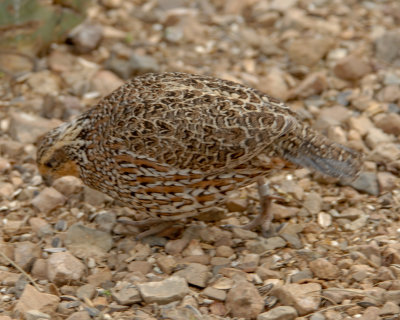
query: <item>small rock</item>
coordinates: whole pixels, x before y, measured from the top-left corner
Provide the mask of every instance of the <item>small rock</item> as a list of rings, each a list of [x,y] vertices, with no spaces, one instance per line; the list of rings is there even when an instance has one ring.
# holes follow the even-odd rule
[[[313,192],[311,193],[306,194],[304,201],[303,206],[310,214],[315,215],[313,214],[318,214],[321,210],[322,203],[322,199],[320,195],[316,193]]]
[[[94,91],[99,92],[101,96],[105,96],[109,94],[116,89],[122,85],[123,85],[124,81],[122,80],[116,75],[112,72],[107,70],[99,70],[94,76],[91,82],[92,82],[92,86]]]
[[[54,295],[46,293],[42,293],[38,291],[31,285],[26,285],[22,294],[20,298],[15,306],[15,311],[21,314],[25,314],[27,312],[31,310],[37,310],[43,312],[47,314],[54,315],[57,308],[59,302],[59,298]]]
[[[255,232],[237,227],[232,228],[233,237],[245,240],[249,239],[253,239],[257,238],[258,234]]]
[[[285,73],[279,68],[274,67],[270,69],[266,76],[260,79],[260,84],[256,87],[263,92],[282,101],[286,101],[288,97],[289,93],[288,86],[285,79]]]
[[[96,293],[96,287],[91,284],[85,284],[77,289],[76,296],[80,299],[82,300],[87,299],[92,300]]]
[[[90,320],[92,319],[87,311],[79,311],[71,314],[66,320]]]
[[[248,319],[255,318],[263,311],[264,307],[264,301],[255,286],[250,283],[246,281],[239,281],[228,293],[226,299],[226,307],[230,313],[233,317],[244,318]]]
[[[261,254],[269,250],[273,250],[278,248],[282,248],[286,246],[286,241],[280,237],[273,237],[269,238],[260,238],[256,240],[252,240],[247,242],[246,245],[250,252],[258,254]]]
[[[391,30],[386,32],[381,36],[376,39],[375,44],[376,55],[378,59],[380,59],[387,63],[391,63],[395,66],[400,66],[400,32],[397,30]]]
[[[66,201],[67,200],[65,196],[64,196],[59,192],[55,189],[51,187],[52,188],[44,188],[32,201],[33,206],[35,206],[40,212],[47,213],[58,207],[63,205]]]
[[[195,239],[192,239],[182,253],[182,256],[186,257],[189,256],[201,256],[205,254],[204,250],[201,247],[199,240]]]
[[[208,279],[209,279],[211,275],[207,266],[197,263],[189,263],[185,269],[181,270],[178,271],[174,273],[174,276],[178,276],[184,278],[185,278],[188,283],[202,288],[206,287]]]
[[[29,74],[29,77],[26,82],[33,91],[41,95],[50,95],[56,93],[60,91],[60,86],[61,82],[59,76],[55,73],[53,73],[48,70],[41,70],[43,71],[34,72]],[[30,117],[24,120],[28,120],[26,124],[30,124],[39,129],[39,122],[44,121],[41,123],[48,123],[49,120],[43,119],[38,118],[34,116],[28,116]],[[30,136],[30,143],[34,142],[35,138],[39,137],[41,134],[37,135],[36,131],[35,134]],[[29,132],[28,127],[24,128],[20,127],[26,134]],[[42,126],[42,134],[52,128],[49,128],[44,129]],[[36,118],[39,121],[36,125],[33,120]],[[25,137],[29,137],[27,135]]]
[[[119,304],[124,305],[131,305],[142,301],[142,299],[138,290],[136,286],[124,281],[120,283],[111,290],[112,294],[112,296]]]
[[[297,311],[293,307],[287,306],[279,306],[272,309],[267,312],[262,313],[257,316],[257,320],[293,320],[298,316]]]
[[[63,284],[67,283],[71,281],[76,281],[80,280],[84,273],[85,267],[83,263],[78,259],[74,257],[71,253],[67,252],[59,252],[57,253],[53,253],[48,260],[48,268],[47,272],[49,280],[59,284]]]
[[[260,256],[257,254],[251,253],[253,254],[246,254],[241,257],[241,261],[239,263],[237,267],[242,270],[246,272],[254,272],[256,269],[258,265],[260,260]]]
[[[73,176],[65,176],[58,179],[53,182],[52,187],[62,194],[66,196],[67,197],[71,196],[72,194],[81,193],[83,189],[83,184],[81,180],[80,179]]]
[[[1,158],[0,156],[0,173],[3,174],[10,170],[11,169],[11,165],[9,161],[4,158]]]
[[[387,142],[390,142],[392,140],[390,136],[381,130],[377,128],[370,128],[365,139],[365,142],[367,146],[371,149],[375,149],[377,146]]]
[[[281,273],[279,271],[271,270],[267,267],[267,266],[263,265],[258,267],[257,266],[256,273],[262,280],[273,279],[281,279],[282,277]]]
[[[96,215],[95,222],[99,225],[99,229],[107,233],[110,233],[113,229],[116,223],[116,217],[114,213],[113,212],[103,211],[101,212],[100,212]]]
[[[112,200],[112,199],[103,193],[99,191],[90,188],[86,186],[85,185],[83,191],[84,197],[84,201],[95,207],[101,207],[104,203],[110,199]]]
[[[102,283],[113,280],[112,279],[112,275],[111,271],[107,268],[103,269],[97,270],[97,272],[87,276],[87,279],[88,283],[96,287],[98,287],[102,285]]]
[[[33,264],[31,272],[32,276],[38,279],[42,280],[47,279],[47,259],[36,259]]]
[[[363,117],[353,117],[349,118],[348,123],[350,127],[350,128],[355,130],[362,136],[366,135],[371,128],[374,128],[374,126],[370,119],[366,117],[362,116]]]
[[[102,38],[102,29],[101,25],[90,23],[92,22],[84,22],[76,27],[70,32],[69,37],[70,42],[74,45],[74,49],[81,54],[88,53],[93,50],[97,48]]]
[[[24,319],[27,320],[38,320],[51,319],[51,317],[49,314],[41,312],[42,311],[34,310],[30,310],[24,313]]]
[[[339,277],[340,273],[340,272],[339,268],[327,260],[323,258],[319,258],[319,259],[314,260],[309,263],[309,266],[311,270],[318,278],[328,280],[333,280]]]
[[[223,245],[222,246],[218,246],[215,253],[216,257],[223,257],[227,258],[231,257],[234,253],[234,251],[231,247]]]
[[[228,199],[226,202],[226,206],[230,213],[231,212],[242,212],[246,210],[248,205],[248,203],[247,199],[236,198],[234,199]]]
[[[400,308],[397,303],[391,301],[387,301],[383,306],[379,314],[382,316],[393,315],[399,315],[400,313]]]
[[[376,122],[376,126],[381,129],[386,133],[389,134],[400,135],[400,115],[396,113],[389,113],[387,114],[386,114],[382,117]],[[400,93],[400,87],[398,90],[399,90]]]
[[[313,278],[313,274],[310,269],[306,269],[301,271],[300,271],[296,273],[291,276],[291,281],[292,283],[296,283],[301,281],[305,279],[311,279]]]
[[[294,98],[306,98],[312,96],[317,95],[327,89],[328,85],[327,79],[325,74],[320,72],[310,74],[303,80],[289,93],[289,97],[293,99]]]
[[[361,78],[372,71],[370,64],[359,57],[354,55],[350,55],[342,59],[337,62],[334,68],[334,72],[336,76],[342,79],[347,80],[356,80]]]
[[[226,298],[226,292],[223,290],[217,289],[212,287],[208,287],[202,291],[202,294],[206,296],[211,299],[215,300],[224,301]]]
[[[144,275],[148,274],[152,269],[152,264],[146,261],[131,261],[128,266],[128,270],[132,272],[139,272],[143,274]]]
[[[110,234],[99,230],[89,228],[84,226],[80,224],[74,224],[68,229],[65,242],[68,248],[72,252],[76,253],[77,256],[82,257],[103,257],[111,248],[113,243],[112,238]]]
[[[32,231],[36,233],[39,238],[41,238],[48,235],[52,235],[53,233],[53,231],[50,224],[46,221],[43,219],[35,217],[33,217],[29,219],[29,224],[31,225],[32,229]]]
[[[327,53],[330,49],[334,43],[332,39],[327,37],[318,37],[313,38],[305,38],[293,40],[289,45],[288,50],[288,54],[290,58],[295,64],[308,66],[312,66],[319,62]]]
[[[138,284],[138,288],[141,295],[143,299],[146,303],[151,303],[166,304],[170,302],[180,300],[189,293],[189,288],[185,279],[180,277],[173,276],[165,280],[157,282],[150,282]]]
[[[318,215],[318,223],[322,228],[326,228],[330,226],[332,223],[332,216],[329,214],[324,212],[320,212]]]
[[[26,271],[29,271],[31,268],[35,259],[39,258],[41,255],[41,251],[39,247],[35,244],[31,242],[23,241],[22,242],[18,242],[15,244],[14,255],[14,262]]]
[[[176,255],[182,252],[183,250],[188,244],[190,240],[186,238],[182,238],[180,239],[172,240],[168,241],[166,245],[165,246],[165,251],[167,254]]]
[[[320,297],[321,293],[321,285],[316,283],[301,284],[297,284],[286,284],[273,290],[272,294],[277,296],[282,304],[292,306],[295,308],[300,316],[316,311],[319,307],[321,299]]]
[[[378,171],[377,176],[380,192],[382,193],[387,191],[391,191],[395,189],[399,184],[396,177],[392,174],[388,172],[379,172]]]
[[[156,262],[161,271],[167,274],[171,274],[173,270],[177,263],[175,259],[171,256],[159,256],[161,257],[157,258]]]

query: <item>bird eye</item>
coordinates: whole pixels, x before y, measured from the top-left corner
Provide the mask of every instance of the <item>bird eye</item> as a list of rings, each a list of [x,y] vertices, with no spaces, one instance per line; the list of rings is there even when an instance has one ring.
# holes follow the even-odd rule
[[[49,161],[47,161],[46,163],[45,161],[45,166],[49,168],[53,168],[53,164]]]

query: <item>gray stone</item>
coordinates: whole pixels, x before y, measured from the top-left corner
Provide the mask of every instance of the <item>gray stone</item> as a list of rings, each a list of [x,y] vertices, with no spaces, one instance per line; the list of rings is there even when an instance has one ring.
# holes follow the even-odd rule
[[[58,207],[63,205],[66,201],[67,200],[65,196],[64,196],[54,188],[44,188],[40,193],[40,194],[35,197],[32,201],[32,205],[36,207],[39,211],[44,213],[48,213]]]
[[[224,301],[226,298],[226,292],[223,290],[217,289],[212,287],[208,287],[202,291],[202,294],[206,296],[211,299],[222,301]]]
[[[189,293],[189,288],[185,279],[177,276],[173,276],[162,281],[156,282],[150,282],[138,284],[138,288],[141,295],[143,299],[146,303],[151,303],[166,304],[173,301],[181,300],[185,295]]]
[[[48,260],[48,265],[47,271],[48,279],[58,284],[63,284],[68,283],[72,281],[76,281],[80,280],[84,273],[85,267],[83,263],[78,259],[68,252],[59,252],[57,253],[53,253]]]
[[[136,286],[131,284],[131,283],[124,281],[116,285],[111,291],[113,297],[119,304],[124,305],[130,305],[142,301],[142,299],[138,290]]]
[[[93,50],[97,48],[102,38],[102,29],[101,25],[96,24],[89,22],[84,22],[72,30],[69,36],[70,41],[72,42],[76,51],[81,54],[88,53]]]
[[[376,39],[375,44],[376,55],[378,59],[380,59],[387,63],[391,63],[395,66],[400,66],[400,30],[392,30],[386,32],[381,36]]]
[[[269,250],[273,250],[278,248],[282,248],[286,246],[286,241],[280,237],[273,237],[269,238],[259,238],[255,240],[250,240],[246,242],[246,247],[253,253],[261,254],[262,253]]]
[[[196,263],[189,263],[186,268],[185,268],[174,273],[174,276],[178,276],[184,278],[185,278],[188,283],[202,288],[206,287],[208,279],[210,278],[211,274],[208,267],[202,264]]]
[[[296,309],[290,306],[279,306],[272,309],[267,312],[262,313],[257,316],[257,320],[291,320],[295,319],[298,315]]]

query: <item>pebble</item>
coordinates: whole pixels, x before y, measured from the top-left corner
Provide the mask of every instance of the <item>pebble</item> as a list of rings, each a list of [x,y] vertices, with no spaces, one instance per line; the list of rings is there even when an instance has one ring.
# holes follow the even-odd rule
[[[376,122],[376,126],[384,132],[388,134],[400,135],[400,115],[396,113],[388,113],[379,118]],[[398,90],[399,90],[400,93],[400,87]]]
[[[297,98],[304,99],[309,97],[318,95],[325,90],[326,90],[328,86],[328,82],[325,74],[320,72],[310,74],[303,80],[292,90],[290,91],[289,96],[291,98]]]
[[[339,277],[340,273],[340,271],[338,267],[327,260],[323,258],[319,258],[315,260],[314,260],[309,263],[309,266],[313,274],[317,276],[318,278],[328,280],[333,280]]]
[[[36,310],[30,310],[24,313],[24,319],[29,320],[38,320],[51,319],[51,317],[49,314]]]
[[[24,314],[29,311],[34,310],[52,315],[54,315],[58,305],[60,299],[55,295],[46,293],[42,293],[37,290],[32,286],[28,284],[25,287],[21,296],[15,306],[14,311],[20,314]]]
[[[360,79],[372,71],[370,64],[360,57],[354,55],[350,55],[338,61],[334,67],[334,72],[336,76],[342,79],[347,80],[356,80]]]
[[[79,252],[79,255],[83,255],[87,257],[102,257],[111,249],[113,242],[112,238],[110,234],[106,232],[90,228],[89,228],[78,223],[71,226],[68,230],[66,234],[65,242],[69,250],[73,252]]]
[[[244,254],[240,260],[238,265],[236,266],[240,269],[246,272],[254,272],[257,268],[260,260],[260,256],[257,254],[251,253],[253,254]]]
[[[161,271],[169,275],[170,274],[171,274],[173,270],[177,263],[174,257],[170,256],[161,256],[157,258],[156,262]]]
[[[280,237],[272,237],[268,238],[260,238],[256,240],[253,240],[246,242],[246,246],[250,252],[258,254],[261,254],[269,250],[273,250],[278,248],[282,248],[286,246],[286,241]]]
[[[215,255],[218,257],[223,257],[228,258],[232,256],[235,252],[231,247],[223,245],[219,246],[218,246],[215,251]]]
[[[383,316],[394,315],[399,315],[400,313],[400,308],[398,304],[394,302],[390,301],[387,301],[383,306],[380,311],[379,315]]]
[[[118,304],[123,305],[132,305],[132,304],[141,302],[142,300],[141,296],[136,286],[131,284],[131,283],[124,281],[120,283],[119,283],[111,290],[112,296],[117,302]]]
[[[117,76],[117,75],[110,71],[106,70],[99,70],[93,77],[91,81],[91,85],[94,91],[99,92],[101,96],[105,96],[113,91],[122,85],[123,85],[124,81]]]
[[[377,38],[375,42],[376,57],[381,60],[387,63],[393,64],[395,66],[400,66],[400,32],[397,30],[391,30],[387,31]]]
[[[232,230],[233,236],[237,238],[245,240],[250,239],[254,239],[258,237],[258,234],[255,232],[238,227],[233,227]]]
[[[39,247],[35,244],[31,242],[25,241],[21,241],[23,242],[18,242],[15,244],[14,253],[14,262],[26,271],[29,271],[31,268],[35,259],[40,258],[41,254],[41,251]]]
[[[223,290],[218,289],[211,287],[206,287],[202,292],[203,295],[209,298],[214,300],[225,301],[226,297],[226,292]]]
[[[264,307],[264,301],[263,299],[254,285],[248,282],[244,281],[240,281],[231,289],[229,291],[226,298],[226,305],[225,303],[227,309],[233,317],[244,318],[248,319],[255,318],[263,311]]]
[[[85,271],[85,267],[83,263],[78,259],[68,252],[57,252],[59,253],[54,253],[49,257],[47,265],[47,275],[49,280],[59,284],[63,284],[68,283],[72,281],[79,281],[82,277]]]
[[[76,27],[70,32],[69,36],[69,40],[74,46],[75,51],[80,54],[88,53],[92,51],[98,47],[102,38],[102,29],[101,25],[96,24],[89,22],[84,22]]]
[[[189,288],[185,279],[181,277],[173,276],[161,281],[153,282],[141,283],[137,285],[138,289],[143,300],[147,303],[151,303],[166,304],[174,301],[178,301],[182,299],[185,295],[189,293]]]
[[[398,178],[389,172],[378,172],[377,174],[377,178],[379,186],[379,189],[381,193],[394,190],[396,187],[400,185]]]
[[[333,40],[328,37],[316,37],[314,38],[303,38],[294,40],[290,42],[288,49],[288,54],[290,59],[296,64],[300,65],[304,65],[310,67],[314,65],[319,62],[322,57],[325,56],[330,49],[333,45]]]
[[[291,284],[287,284],[272,290],[275,290],[270,294],[276,295],[282,304],[294,307],[297,311],[300,316],[316,311],[319,307],[321,299],[320,297],[321,289],[321,285],[317,283],[298,284],[295,283]]]
[[[226,206],[230,213],[231,212],[242,212],[246,210],[248,205],[248,203],[247,199],[244,199],[237,198],[233,199],[228,199],[226,202]]]
[[[48,222],[43,219],[35,217],[33,217],[29,219],[29,223],[32,228],[32,231],[36,233],[36,235],[40,238],[53,234],[53,231],[51,226]]]
[[[211,275],[208,266],[202,264],[196,263],[189,263],[185,268],[174,273],[174,276],[178,276],[184,278],[190,284],[201,288],[205,288],[209,279]]]
[[[322,199],[320,195],[316,193],[312,192],[314,193],[310,193],[306,194],[305,199],[304,197],[303,207],[312,215],[318,214],[321,210],[322,203]]]
[[[55,189],[51,187],[47,188],[44,188],[32,201],[32,205],[36,207],[39,211],[44,213],[48,213],[55,209],[56,208],[61,206],[66,202],[67,198]]]
[[[91,320],[91,318],[88,312],[86,311],[77,311],[79,312],[75,312],[68,316],[69,317],[65,320]]]
[[[86,284],[84,285],[79,287],[76,292],[76,296],[80,299],[82,300],[87,299],[92,300],[96,293],[96,287],[91,284]]]
[[[144,275],[145,275],[151,272],[152,268],[152,264],[146,261],[133,261],[128,264],[128,270],[132,272],[136,272],[136,271],[141,273]]]
[[[52,187],[62,194],[67,197],[71,196],[72,194],[81,193],[83,189],[83,184],[81,180],[80,179],[73,176],[65,176],[55,180],[52,185]]]
[[[298,315],[296,309],[290,306],[279,306],[272,309],[267,312],[262,313],[257,316],[257,320],[294,320]]]

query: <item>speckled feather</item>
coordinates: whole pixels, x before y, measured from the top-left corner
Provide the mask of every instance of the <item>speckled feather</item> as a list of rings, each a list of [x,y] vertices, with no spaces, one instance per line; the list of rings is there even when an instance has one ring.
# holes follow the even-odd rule
[[[331,142],[299,120],[285,104],[258,91],[233,82],[203,76],[180,73],[144,74],[130,80],[73,121],[51,131],[40,141],[38,151],[39,168],[43,175],[55,177],[68,174],[79,176],[85,184],[124,202],[129,206],[159,216],[174,216],[196,211],[200,212],[223,201],[227,193],[237,188],[250,184],[260,175],[268,176],[271,170],[283,168],[283,159],[299,165],[309,167],[335,177],[354,177],[361,167],[361,158],[358,153],[338,144]]]

